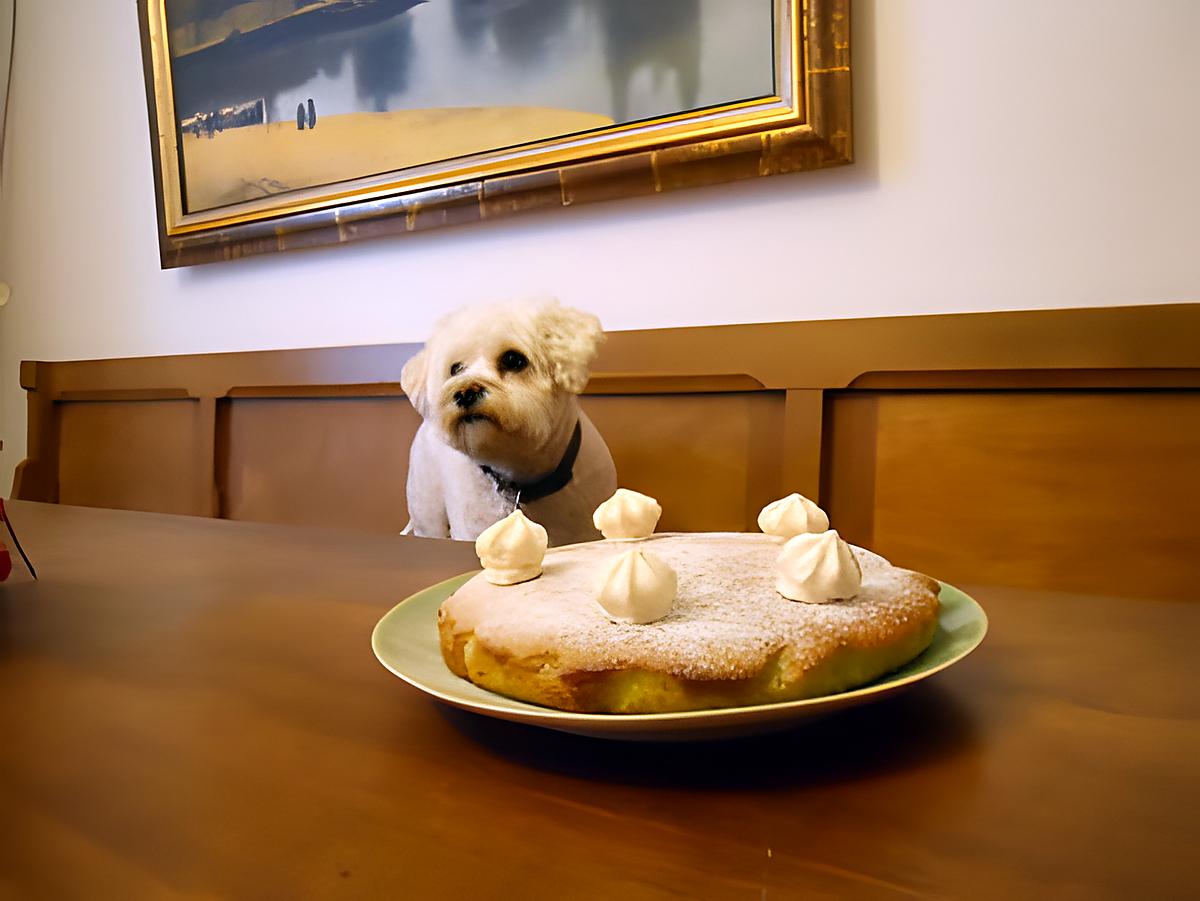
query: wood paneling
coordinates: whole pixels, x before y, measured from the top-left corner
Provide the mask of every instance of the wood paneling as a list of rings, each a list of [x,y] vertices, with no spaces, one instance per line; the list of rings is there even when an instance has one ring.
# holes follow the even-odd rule
[[[838,463],[823,467],[820,500],[827,513],[836,513],[836,518],[831,517],[831,525],[846,540],[863,547],[874,547],[874,514],[879,395],[860,391],[827,395],[823,423],[824,427],[822,459]]]
[[[613,455],[621,486],[656,496],[664,509],[658,530],[745,530],[754,528],[761,507],[779,495],[784,402],[783,393],[762,391],[694,394],[652,394],[589,396],[583,399],[584,408],[606,440]]]
[[[899,564],[937,574],[939,578],[1127,596],[1200,599],[1195,582],[1200,545],[1200,392],[1190,391],[869,392],[836,396],[831,400],[827,426],[831,434],[828,507],[834,527]]]
[[[621,484],[655,495],[663,502],[662,529],[753,529],[760,506],[794,490],[819,500],[846,538],[944,579],[1159,597],[1187,597],[1200,548],[1199,506],[1200,303],[1161,306],[819,321],[610,333],[582,402],[611,447]],[[29,393],[28,458],[18,467],[13,492],[19,498],[295,523],[325,523],[393,533],[406,522],[404,494],[408,448],[418,422],[399,388],[400,369],[419,344],[115,360],[22,363],[21,382]]]
[[[408,523],[405,490],[409,447],[421,420],[404,397],[331,397],[253,398],[238,397],[222,401],[219,414],[217,482],[221,490],[220,515],[230,519],[343,526],[398,532]]]
[[[168,513],[207,514],[211,483],[206,477],[212,461],[203,459],[204,426],[198,401],[191,399],[149,401],[69,402],[59,404],[58,415],[61,442],[58,463],[59,501],[68,504]]]

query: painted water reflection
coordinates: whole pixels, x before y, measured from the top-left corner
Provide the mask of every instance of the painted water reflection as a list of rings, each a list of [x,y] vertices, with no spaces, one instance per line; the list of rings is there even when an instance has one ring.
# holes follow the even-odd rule
[[[166,0],[172,38],[175,103],[179,119],[263,99],[267,123],[298,125],[297,110],[312,100],[321,123],[314,135],[343,116],[368,113],[502,109],[543,110],[542,125],[529,121],[529,128],[502,128],[495,140],[514,142],[563,134],[773,94],[773,0],[253,0],[233,6],[229,0]],[[440,158],[439,153],[478,152],[452,140],[451,145],[415,158],[363,160],[367,174]],[[272,182],[255,189],[264,194],[299,185],[296,179],[273,173],[250,173]],[[317,184],[329,174],[301,175],[304,184]],[[236,202],[225,190],[205,203]],[[191,208],[197,208],[197,179],[193,170]],[[478,130],[482,123],[459,122],[459,128]],[[185,170],[194,162],[184,141]],[[247,8],[260,18],[247,27]]]

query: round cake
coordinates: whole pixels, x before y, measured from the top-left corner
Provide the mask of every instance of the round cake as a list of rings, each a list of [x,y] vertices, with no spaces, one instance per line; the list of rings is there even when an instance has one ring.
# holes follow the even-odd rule
[[[861,585],[853,597],[821,603],[801,603],[782,596],[776,588],[776,564],[785,542],[774,535],[747,533],[663,533],[632,541],[600,541],[548,549],[539,576],[517,584],[495,585],[480,573],[457,590],[438,610],[438,623],[443,656],[451,671],[487,689],[525,701],[574,712],[649,713],[760,704],[822,696],[866,684],[917,657],[931,643],[937,624],[939,584],[927,576],[897,568],[868,550],[850,547],[861,571]],[[646,551],[675,571],[678,589],[668,614],[644,625],[614,621],[597,602],[597,579],[615,559],[633,548]]]

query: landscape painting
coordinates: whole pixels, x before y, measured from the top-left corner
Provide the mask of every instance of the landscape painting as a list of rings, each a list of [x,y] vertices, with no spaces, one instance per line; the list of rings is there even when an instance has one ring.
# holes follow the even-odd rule
[[[776,93],[778,0],[198,0],[162,0],[183,214],[202,213],[305,189],[562,139],[768,97]]]

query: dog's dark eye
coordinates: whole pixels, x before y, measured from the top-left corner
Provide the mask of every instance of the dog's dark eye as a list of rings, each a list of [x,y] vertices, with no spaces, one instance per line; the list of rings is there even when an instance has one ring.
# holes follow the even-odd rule
[[[523,354],[518,351],[510,349],[504,352],[499,359],[499,366],[501,370],[509,372],[517,372],[523,370],[528,364],[528,360]]]
[[[463,368],[463,364],[460,362],[454,362],[450,367],[449,372],[450,376],[454,376],[460,373]]]

